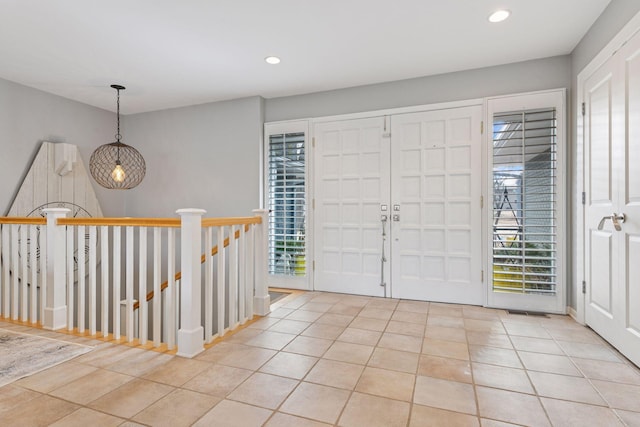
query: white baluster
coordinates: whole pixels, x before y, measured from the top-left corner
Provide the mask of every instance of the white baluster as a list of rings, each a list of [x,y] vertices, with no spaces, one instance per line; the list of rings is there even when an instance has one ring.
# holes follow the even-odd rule
[[[248,251],[247,256],[248,259],[246,265],[246,299],[247,297],[246,310],[247,318],[249,319],[253,318],[254,286],[255,256],[255,246],[254,248],[255,241],[254,237],[256,226],[251,223],[247,239],[247,247]]]
[[[67,280],[67,330],[72,331],[74,327],[75,298],[74,287],[74,232],[75,230],[73,226],[66,226],[66,258]]]
[[[147,298],[146,300],[147,290],[147,234],[148,230],[147,227],[140,227],[139,234],[139,307],[138,311],[139,317],[139,329],[140,344],[146,344],[148,337]]]
[[[218,254],[217,265],[217,309],[218,317],[217,321],[218,331],[218,336],[221,337],[225,334],[225,312],[226,308],[225,297],[225,259],[224,236],[224,227],[222,226],[217,227]]]
[[[205,302],[204,306],[205,314],[205,343],[211,343],[213,336],[213,259],[212,255],[213,243],[213,227],[208,227],[205,231],[205,244],[204,248],[205,258]]]
[[[0,224],[0,255],[2,255],[2,263],[0,263],[0,282],[2,285],[0,291],[0,309],[2,312],[2,317],[9,317],[9,300],[11,294],[9,286],[9,266],[11,259],[11,252],[9,249],[9,233],[8,235],[9,226]]]
[[[267,280],[267,255],[268,251],[267,247],[268,239],[268,210],[258,209],[252,211],[257,215],[261,215],[261,223],[257,227],[257,231],[255,237],[255,281],[254,287],[255,291],[254,304],[254,313],[262,316],[267,315],[270,311],[270,297],[268,293]]]
[[[38,299],[39,277],[38,242],[39,226],[33,225],[29,225],[29,234],[30,246],[29,250],[30,266],[30,271],[31,275],[30,280],[30,313],[29,317],[32,324],[36,324],[38,321],[38,312],[39,314]]]
[[[113,305],[113,335],[115,340],[119,340],[121,336],[121,296],[120,298],[121,290],[121,226],[114,226],[113,229],[113,299],[112,303]]]
[[[39,315],[40,323],[44,326],[45,311],[47,296],[47,226],[40,226],[40,249],[39,265],[40,275],[40,283],[39,294],[40,292],[39,303],[40,308]]]
[[[153,263],[154,279],[153,286],[154,293],[153,302],[153,339],[155,347],[159,347],[161,343],[161,265],[161,229],[158,227],[154,227],[154,246]]]
[[[29,227],[30,253],[30,262],[31,266],[30,268],[31,272],[30,289],[30,320],[32,324],[36,324],[38,321],[39,308],[38,303],[39,275],[40,264],[38,251],[40,227],[39,225],[32,225]]]
[[[5,264],[7,259],[6,253],[3,253],[4,247],[4,230],[5,226],[0,223],[0,259],[4,260],[4,262],[0,262],[0,317],[4,317],[4,290],[5,286],[4,277]]]
[[[206,211],[199,209],[181,209],[176,212],[181,216],[181,278],[180,295],[181,311],[180,328],[178,332],[178,355],[186,357],[193,357],[204,350],[203,329],[202,325],[201,310],[202,285],[201,278],[202,225],[202,216]]]
[[[101,226],[101,274],[102,272],[101,283],[102,298],[101,307],[101,327],[103,336],[107,337],[109,333],[109,279],[110,275],[109,264],[109,226]]]
[[[246,250],[245,225],[240,225],[240,233],[238,241],[239,267],[239,281],[238,288],[239,292],[238,297],[238,318],[243,325],[247,319],[245,309],[245,302],[246,298],[245,294],[246,278]]]
[[[168,270],[168,285],[166,291],[165,290],[166,296],[167,311],[168,315],[166,320],[167,340],[168,349],[171,350],[175,348],[176,332],[176,313],[175,296],[176,292],[175,269],[175,230],[169,227],[168,232],[167,254]]]
[[[12,264],[12,293],[11,316],[12,320],[18,320],[19,302],[19,229],[17,225],[11,225],[11,258]]]
[[[7,258],[7,254],[3,253],[4,247],[4,230],[5,226],[2,224],[0,224],[0,259],[4,260],[4,262],[0,262],[0,317],[4,317],[4,290],[5,286],[4,275],[5,265]]]
[[[86,239],[86,227],[81,225],[77,227],[77,263],[78,279],[77,283],[78,313],[78,332],[82,334],[85,330],[85,259],[87,242]]]
[[[95,226],[89,226],[89,242],[88,246],[89,254],[89,328],[91,336],[96,335],[97,327],[97,300],[96,296],[97,284],[97,230]]]
[[[134,274],[134,228],[131,226],[126,226],[126,247],[125,251],[126,261],[126,271],[125,294],[126,301],[125,308],[125,326],[127,342],[132,342],[134,338],[134,315],[133,311],[134,297],[134,284],[133,280]]]
[[[29,252],[27,242],[28,244],[28,225],[23,224],[19,227],[20,233],[20,243],[21,265],[20,277],[21,299],[20,315],[21,321],[26,322],[28,319],[28,280],[29,276],[28,271],[28,254]]]
[[[237,317],[238,311],[237,309],[238,305],[238,261],[237,242],[235,235],[237,228],[236,224],[230,227],[229,240],[229,328],[234,329],[238,323]]]
[[[18,312],[20,305],[20,282],[18,281],[20,265],[20,259],[19,257],[20,249],[19,245],[20,241],[19,229],[17,225],[13,224],[11,226],[11,295],[11,319],[18,320]]]
[[[67,325],[67,311],[66,294],[65,289],[67,285],[67,269],[65,261],[66,250],[65,227],[57,225],[57,219],[66,216],[70,210],[65,208],[49,208],[43,210],[47,218],[47,245],[46,272],[47,276],[46,281],[47,288],[46,293],[46,306],[44,310],[44,328],[53,330],[62,329]]]

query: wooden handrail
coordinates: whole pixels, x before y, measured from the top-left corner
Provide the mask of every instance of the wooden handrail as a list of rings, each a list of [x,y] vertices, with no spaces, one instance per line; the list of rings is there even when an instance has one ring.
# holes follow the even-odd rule
[[[228,226],[244,224],[260,224],[263,219],[259,216],[254,216],[252,217],[239,217],[205,218],[202,219],[202,227],[223,226]]]
[[[119,217],[117,218],[60,218],[56,221],[58,225],[73,225],[96,226],[126,226],[149,227],[168,227],[179,228],[182,221],[178,218],[135,218]],[[221,226],[226,226],[246,224],[261,224],[261,216],[254,216],[252,217],[232,217],[210,218],[202,218],[202,227]],[[38,218],[30,218],[35,220]],[[46,218],[43,222],[46,223]]]
[[[147,302],[154,298],[154,291],[150,291],[145,298]],[[212,248],[211,252],[211,256],[216,255],[219,251],[219,250],[217,245]],[[160,293],[168,287],[168,281],[166,281],[161,284],[160,289]],[[228,247],[230,243],[230,239],[227,237],[224,241],[224,248]],[[176,281],[181,279],[181,272],[177,272],[174,277]],[[234,235],[234,238],[237,239],[240,237],[240,230],[237,230]],[[206,258],[206,254],[201,254],[201,264],[205,262]],[[250,230],[250,223],[246,223],[244,229],[245,232]],[[135,302],[133,306],[134,311],[135,310],[139,309],[139,302]]]
[[[60,218],[56,221],[58,225],[71,225],[94,226],[126,226],[149,227],[160,227],[181,228],[181,222],[180,218],[130,218],[124,217],[122,218]]]
[[[46,225],[47,222],[46,218],[38,217],[0,217],[0,224],[16,224],[21,225],[19,224],[28,225]]]

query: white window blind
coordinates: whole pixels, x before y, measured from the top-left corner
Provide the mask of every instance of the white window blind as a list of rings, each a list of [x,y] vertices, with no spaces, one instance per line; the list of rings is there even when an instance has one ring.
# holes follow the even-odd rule
[[[493,291],[500,292],[555,295],[557,282],[556,263],[557,259],[557,123],[555,109],[534,110],[495,114],[493,120]]]
[[[300,132],[269,135],[267,181],[268,185],[269,231],[269,273],[279,275],[302,276],[306,275],[306,209],[305,202],[306,194],[305,171],[305,132]]]

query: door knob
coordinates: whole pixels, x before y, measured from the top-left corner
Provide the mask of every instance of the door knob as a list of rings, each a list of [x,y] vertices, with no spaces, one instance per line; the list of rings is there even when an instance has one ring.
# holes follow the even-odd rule
[[[398,214],[394,214],[392,217],[394,222],[395,220],[396,222],[400,221],[400,215]]]
[[[610,214],[612,215],[605,216],[601,219],[599,223],[597,228],[598,230],[602,230],[604,226],[605,220],[610,219],[613,223],[614,227],[616,231],[621,231],[621,226],[620,224],[625,222],[626,218],[626,216],[624,213],[620,214],[614,213]]]

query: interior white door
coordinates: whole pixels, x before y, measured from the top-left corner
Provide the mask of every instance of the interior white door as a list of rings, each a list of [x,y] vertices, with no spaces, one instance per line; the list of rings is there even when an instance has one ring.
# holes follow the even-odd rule
[[[391,117],[392,198],[391,296],[397,298],[475,304],[483,304],[481,226],[481,106],[468,107],[427,112],[396,115]]]
[[[584,84],[585,116],[584,124],[585,182],[586,201],[585,212],[585,259],[586,281],[585,322],[611,343],[636,364],[640,365],[640,145],[640,35],[632,39],[588,79]]]
[[[384,137],[385,117],[322,123],[315,124],[314,179],[315,204],[314,217],[314,254],[315,258],[314,287],[318,290],[376,296],[385,296],[385,288],[380,285],[388,281],[389,269],[382,270],[383,243],[387,254],[389,253],[388,240],[383,241],[381,215],[381,206],[389,204],[390,183],[389,138]]]

